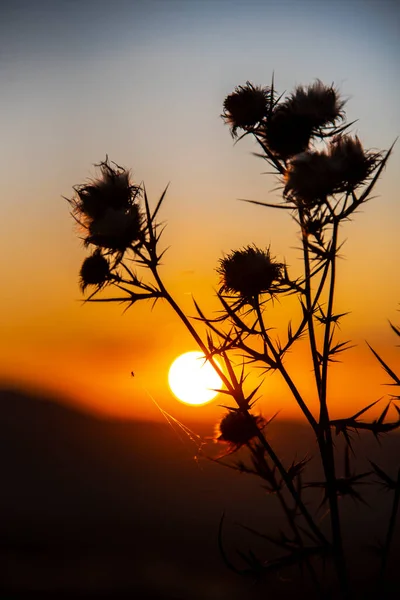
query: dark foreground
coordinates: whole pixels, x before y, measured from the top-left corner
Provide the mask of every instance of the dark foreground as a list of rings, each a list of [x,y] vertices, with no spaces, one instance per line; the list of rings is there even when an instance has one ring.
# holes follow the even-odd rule
[[[0,393],[0,600],[26,598],[129,598],[171,600],[245,600],[263,598],[313,598],[297,571],[282,572],[262,584],[237,576],[224,565],[218,547],[217,532],[222,513],[226,514],[224,541],[230,559],[242,567],[235,550],[255,549],[266,557],[273,555],[274,549],[248,534],[238,523],[257,528],[265,533],[276,533],[282,525],[275,498],[266,494],[256,479],[222,467],[206,459],[194,460],[197,447],[184,437],[181,441],[165,423],[109,422],[101,421],[52,402],[47,402],[14,392],[4,391]],[[387,524],[390,496],[372,494],[367,501],[379,502],[378,510],[354,506],[350,499],[343,506],[346,521],[346,534],[357,579],[356,589],[364,588],[361,597],[377,597],[376,591],[364,583],[373,575],[373,554],[368,546]],[[285,422],[270,425],[271,440],[287,462],[313,450],[313,440],[301,425]],[[391,471],[400,460],[400,438],[392,435],[381,448],[372,438],[359,441],[359,447]],[[400,597],[395,577],[399,554],[398,541],[390,567],[392,582],[391,599]],[[211,435],[211,426],[197,433]],[[311,467],[310,478],[317,476],[316,467]]]

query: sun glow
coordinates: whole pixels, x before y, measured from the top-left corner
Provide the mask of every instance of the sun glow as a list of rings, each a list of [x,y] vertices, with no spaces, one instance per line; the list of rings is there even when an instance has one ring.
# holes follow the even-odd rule
[[[174,395],[182,402],[186,404],[199,406],[207,403],[214,399],[217,394],[216,389],[221,389],[222,383],[221,379],[209,362],[205,361],[204,353],[193,351],[181,355],[171,365],[168,376],[169,385]]]

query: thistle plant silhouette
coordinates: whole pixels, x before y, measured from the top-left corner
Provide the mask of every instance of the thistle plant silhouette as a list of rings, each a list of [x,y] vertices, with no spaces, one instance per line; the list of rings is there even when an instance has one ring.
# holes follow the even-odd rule
[[[96,166],[100,169],[99,179],[74,187],[75,195],[69,200],[74,218],[83,234],[84,245],[92,250],[80,269],[80,284],[83,292],[90,290],[85,302],[118,302],[129,308],[141,300],[165,301],[170,305],[221,378],[224,387],[219,391],[231,401],[219,425],[217,440],[226,445],[234,462],[226,466],[259,477],[269,493],[276,495],[286,520],[288,530],[275,536],[252,532],[278,547],[280,555],[271,559],[240,551],[241,565],[234,563],[228,556],[223,543],[221,519],[219,542],[222,555],[229,569],[259,579],[299,564],[315,586],[315,597],[334,598],[366,597],[355,588],[347,565],[339,499],[349,497],[357,504],[364,501],[361,483],[376,483],[390,492],[393,499],[384,540],[379,549],[377,576],[368,585],[380,599],[387,593],[386,576],[400,499],[400,467],[396,478],[386,473],[382,466],[371,461],[369,471],[357,472],[350,465],[356,452],[352,434],[367,431],[378,437],[400,427],[399,396],[393,396],[378,418],[368,421],[365,415],[377,401],[359,409],[355,414],[331,420],[327,390],[330,364],[351,345],[337,339],[337,328],[344,314],[335,313],[335,295],[340,228],[370,197],[392,151],[380,152],[365,150],[357,137],[348,133],[352,123],[346,123],[343,101],[335,88],[318,81],[307,87],[297,87],[289,96],[277,95],[273,79],[270,86],[255,86],[247,82],[225,98],[222,116],[236,142],[251,135],[260,148],[259,156],[266,160],[283,184],[282,202],[277,204],[250,201],[263,207],[286,211],[299,227],[303,273],[297,278],[291,277],[287,264],[276,261],[270,248],[264,249],[251,245],[231,252],[219,261],[220,286],[217,295],[222,309],[217,316],[208,317],[194,300],[196,320],[187,316],[165,286],[158,268],[164,253],[159,247],[163,229],[156,219],[166,196],[167,188],[152,209],[145,188],[132,182],[128,171],[107,159]],[[254,413],[259,386],[249,391],[245,382],[248,369],[261,365],[265,371],[279,372],[316,438],[322,476],[319,481],[304,481],[309,458],[288,462],[281,459],[269,440],[268,420]],[[314,414],[286,365],[285,356],[302,337],[308,343],[320,412]],[[266,322],[266,313],[273,310],[272,300],[278,296],[296,295],[302,310],[301,317],[295,327],[289,322],[283,341],[272,333]],[[329,528],[307,495],[318,489],[322,492],[322,505],[329,514]],[[338,476],[338,451],[332,433],[344,438],[344,475]],[[396,387],[400,385],[400,379],[375,350],[370,348]],[[336,583],[328,583],[320,568],[328,560],[333,566]],[[233,458],[241,448],[247,451],[246,460]],[[391,404],[398,413],[392,421],[388,414]],[[117,295],[104,297],[104,291],[117,290]],[[147,275],[141,278],[135,270],[135,264]],[[223,370],[215,361],[222,358]],[[390,324],[397,336],[400,330]]]

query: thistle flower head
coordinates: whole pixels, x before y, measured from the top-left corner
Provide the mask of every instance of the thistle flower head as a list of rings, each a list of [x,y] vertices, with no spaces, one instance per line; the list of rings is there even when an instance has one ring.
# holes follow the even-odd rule
[[[301,201],[310,207],[335,192],[337,181],[336,175],[332,168],[332,162],[329,156],[323,152],[311,152],[307,151],[293,157],[285,174],[285,184],[284,194],[296,202]]]
[[[295,156],[291,160],[285,175],[285,195],[290,196],[292,200],[301,200],[308,205],[312,205],[332,194],[352,191],[358,186],[363,184],[375,168],[380,158],[380,153],[365,152],[359,139],[347,135],[338,136],[331,142],[327,152],[312,152],[308,151]]]
[[[88,184],[79,185],[74,188],[76,192],[77,196],[73,204],[76,212],[89,220],[101,217],[107,209],[122,210],[127,210],[141,193],[141,187],[131,184],[129,172],[119,166],[112,167],[107,159],[96,166],[100,169],[101,174],[100,178]]]
[[[109,250],[122,252],[133,243],[139,240],[142,230],[143,218],[138,204],[133,204],[127,210],[108,208],[100,218],[91,220],[88,228],[89,234],[85,241],[86,245],[92,244]]]
[[[141,193],[141,188],[131,183],[129,172],[118,166],[111,166],[107,159],[98,165],[101,174],[99,178],[87,184],[75,186],[76,197],[69,201],[73,208],[73,213],[77,221],[83,226],[87,233],[85,240],[86,245],[92,244],[96,246],[121,253],[125,251],[127,247],[140,238],[144,219],[137,201]]]
[[[80,274],[80,285],[83,292],[88,285],[96,285],[100,287],[106,283],[110,275],[110,268],[108,260],[102,255],[100,250],[98,248],[93,254],[85,259],[81,267]]]
[[[221,276],[221,292],[236,294],[240,296],[244,299],[250,299],[263,293],[268,293],[272,294],[277,290],[276,282],[279,282],[283,265],[271,259],[269,249],[265,250],[261,250],[255,246],[249,246],[243,249],[234,251],[227,256],[220,260],[220,265],[217,271]]]
[[[253,127],[260,123],[267,114],[271,95],[269,87],[253,86],[249,81],[243,86],[236,87],[234,92],[226,97],[224,101],[222,118],[230,125],[232,136],[235,136],[238,128],[245,129]]]
[[[295,113],[289,104],[283,103],[276,107],[270,119],[266,122],[262,129],[261,133],[269,149],[279,158],[286,160],[291,157],[304,151],[308,148],[312,134],[313,128],[312,122],[306,117]]]
[[[376,166],[381,154],[379,153],[365,152],[358,137],[352,137],[348,135],[338,136],[331,141],[329,153],[331,160],[332,168],[337,174],[339,188],[344,191],[349,188],[354,189],[364,183]]]
[[[333,124],[344,116],[343,110],[344,102],[340,99],[336,90],[332,87],[325,86],[321,81],[317,80],[317,82],[305,88],[300,86],[284,101],[277,104],[269,119],[265,121],[262,134],[270,150],[278,157],[285,160],[308,149],[312,137],[322,127],[329,124]]]
[[[287,102],[288,106],[291,108],[292,112],[309,120],[313,128],[319,128],[329,124],[333,125],[339,120],[343,119],[344,115],[343,109],[345,102],[340,98],[336,89],[332,86],[328,87],[318,80],[313,84],[306,87],[298,86]]]
[[[242,446],[247,444],[258,435],[258,432],[265,426],[265,420],[260,416],[256,416],[234,409],[225,414],[218,425],[216,426],[215,437],[217,441],[223,442],[229,445],[232,451],[239,449]]]

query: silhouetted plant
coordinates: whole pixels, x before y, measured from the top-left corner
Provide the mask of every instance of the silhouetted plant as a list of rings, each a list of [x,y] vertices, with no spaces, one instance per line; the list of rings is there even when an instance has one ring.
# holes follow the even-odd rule
[[[307,87],[298,87],[286,98],[277,94],[272,80],[271,86],[261,87],[248,83],[238,87],[224,100],[222,117],[236,140],[252,135],[261,149],[260,156],[270,164],[282,182],[283,196],[281,204],[247,201],[261,206],[287,210],[300,228],[303,273],[297,278],[290,277],[288,266],[272,257],[270,250],[250,245],[227,254],[219,262],[220,287],[217,295],[222,310],[216,317],[207,317],[195,301],[196,320],[190,319],[167,290],[159,272],[160,260],[164,253],[158,249],[162,230],[156,220],[167,190],[163,192],[154,209],[150,205],[144,186],[133,184],[128,171],[106,160],[99,165],[100,177],[95,181],[75,187],[75,195],[70,201],[73,215],[83,231],[85,246],[94,247],[93,254],[84,260],[80,273],[82,291],[92,287],[86,302],[120,302],[129,307],[142,299],[165,300],[177,314],[223,382],[222,393],[233,400],[219,424],[215,439],[226,444],[232,457],[239,450],[248,451],[247,459],[239,458],[232,464],[216,459],[234,470],[258,476],[269,494],[276,494],[286,518],[288,530],[276,536],[247,529],[280,549],[281,555],[271,560],[240,552],[245,567],[236,567],[228,557],[222,541],[222,520],[219,539],[221,552],[227,565],[237,572],[260,578],[294,565],[305,566],[319,598],[363,597],[353,583],[347,566],[339,499],[349,497],[356,503],[366,503],[362,485],[376,483],[394,495],[385,539],[379,549],[381,560],[375,591],[377,597],[384,597],[387,567],[400,499],[400,469],[395,477],[386,473],[382,467],[370,461],[371,470],[359,472],[350,464],[355,453],[353,434],[369,430],[376,438],[400,427],[399,395],[394,396],[376,420],[365,421],[365,415],[378,401],[372,402],[349,417],[331,419],[327,392],[329,367],[351,344],[337,339],[337,327],[345,313],[336,313],[334,306],[340,226],[368,200],[388,160],[393,146],[386,152],[364,150],[359,138],[346,132],[353,123],[346,123],[343,100],[337,90],[318,81]],[[253,413],[259,386],[249,391],[245,389],[246,372],[253,364],[280,374],[315,435],[321,466],[321,479],[316,481],[305,481],[309,456],[289,462],[280,458],[268,438],[268,424],[272,421]],[[302,337],[307,340],[319,404],[319,415],[313,413],[285,363],[286,354]],[[274,336],[265,319],[271,300],[277,295],[297,295],[303,314],[295,328],[289,322],[284,341]],[[332,562],[339,586],[329,592],[325,579],[317,568],[319,559]],[[329,508],[330,528],[317,519],[318,508],[311,503],[309,494],[316,489],[321,491],[320,507]],[[370,348],[396,387],[400,385],[400,379],[374,349]],[[120,290],[119,296],[105,297],[98,293],[109,288]],[[134,269],[135,264],[145,268],[148,278],[141,280]],[[334,443],[332,432],[344,439],[344,449]],[[392,402],[398,417],[392,421],[387,418]],[[340,452],[345,453],[342,474],[338,465]],[[391,324],[393,331],[400,336],[400,329]],[[243,364],[238,375],[238,356]],[[214,357],[222,359],[222,369]]]

